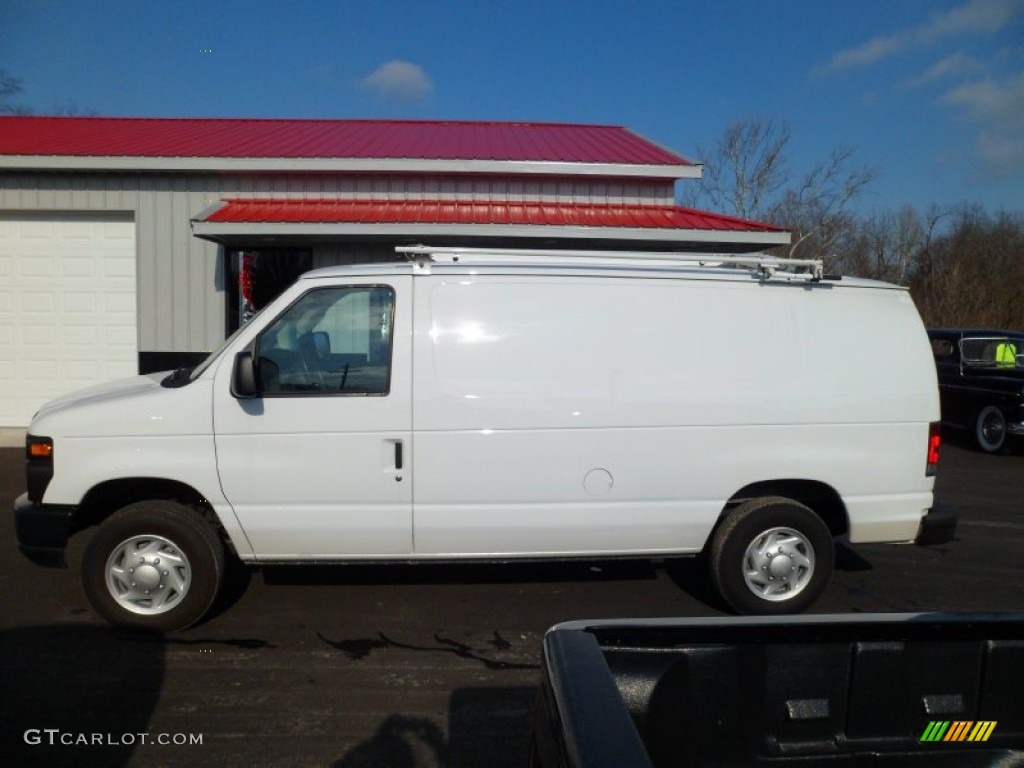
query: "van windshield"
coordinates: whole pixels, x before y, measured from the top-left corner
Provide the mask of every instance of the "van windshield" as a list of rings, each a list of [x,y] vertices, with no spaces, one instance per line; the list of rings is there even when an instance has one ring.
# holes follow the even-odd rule
[[[241,326],[237,329],[216,349],[212,352],[192,370],[188,377],[188,381],[193,381],[199,377],[213,363],[247,326],[247,324]]]

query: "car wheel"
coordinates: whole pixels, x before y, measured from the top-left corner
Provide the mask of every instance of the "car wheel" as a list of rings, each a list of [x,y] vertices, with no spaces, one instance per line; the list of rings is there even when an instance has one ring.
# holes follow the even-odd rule
[[[720,524],[711,540],[709,563],[713,580],[720,595],[732,609],[741,614],[768,615],[800,612],[810,606],[824,590],[831,576],[834,560],[834,541],[828,527],[811,509],[795,501],[780,497],[765,497],[746,502],[735,509]]]
[[[975,435],[978,446],[984,451],[990,453],[996,453],[1002,449],[1006,441],[1007,427],[1006,419],[1002,411],[996,406],[991,405],[980,409],[976,421]]]
[[[185,629],[200,619],[212,604],[222,581],[225,564],[224,548],[215,530],[190,507],[174,501],[154,500],[133,503],[116,512],[101,525],[85,550],[82,567],[83,585],[90,603],[102,617],[117,626],[172,631]]]

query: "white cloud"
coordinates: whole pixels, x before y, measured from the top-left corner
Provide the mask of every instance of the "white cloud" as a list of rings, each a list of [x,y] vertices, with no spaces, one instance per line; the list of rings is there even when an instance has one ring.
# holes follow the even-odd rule
[[[977,74],[985,69],[986,65],[961,52],[940,60],[918,77],[907,84],[912,87],[920,86],[938,80],[967,76]]]
[[[858,47],[841,51],[835,55],[825,69],[840,69],[868,64],[889,56],[900,51],[905,45],[900,35],[895,36],[874,38]]]
[[[972,33],[989,34],[999,31],[1024,9],[1024,4],[1019,0],[973,0],[965,5],[942,14],[935,14],[929,23],[920,28],[917,32],[918,41],[928,44],[947,37],[963,33]]]
[[[1024,172],[1024,136],[992,133],[986,131],[979,134],[976,141],[977,150],[984,161],[986,168],[993,177],[1014,177]]]
[[[888,35],[876,37],[859,46],[838,52],[826,66],[825,70],[836,70],[868,65],[916,47],[929,46],[942,40],[968,34],[992,34],[1002,29],[1024,11],[1024,0],[971,0],[966,4],[942,13],[934,14],[923,24]]]
[[[393,60],[383,64],[359,82],[362,86],[375,93],[378,98],[388,101],[419,101],[429,96],[433,89],[433,83],[424,70],[417,64],[400,60]]]
[[[1024,73],[1020,73],[1000,83],[990,79],[980,82],[962,85],[948,92],[942,101],[949,106],[965,108],[969,114],[977,119],[1018,127],[1024,135]]]
[[[976,142],[976,147],[989,173],[999,176],[1012,176],[1024,172],[1024,73],[1019,73],[1003,81],[989,79],[959,86],[946,93],[941,103],[959,112],[962,117],[978,124],[980,129]]]

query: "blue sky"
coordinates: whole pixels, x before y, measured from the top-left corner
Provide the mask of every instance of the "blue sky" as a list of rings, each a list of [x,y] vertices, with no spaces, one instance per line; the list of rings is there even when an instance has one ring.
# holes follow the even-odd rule
[[[379,2],[192,1],[0,0],[0,67],[24,82],[23,103],[41,114],[68,105],[113,116],[364,117],[572,122],[625,125],[653,140],[699,161],[698,147],[711,147],[729,122],[754,116],[791,122],[789,155],[794,174],[825,158],[839,144],[857,147],[859,159],[882,172],[858,205],[862,210],[976,202],[991,210],[1024,211],[1024,0],[873,0],[653,1]]]

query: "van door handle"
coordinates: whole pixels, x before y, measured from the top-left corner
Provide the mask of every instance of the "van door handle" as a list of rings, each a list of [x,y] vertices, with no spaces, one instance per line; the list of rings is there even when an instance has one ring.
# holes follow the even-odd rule
[[[395,449],[394,463],[396,471],[403,469],[403,441],[396,441],[394,445]]]

